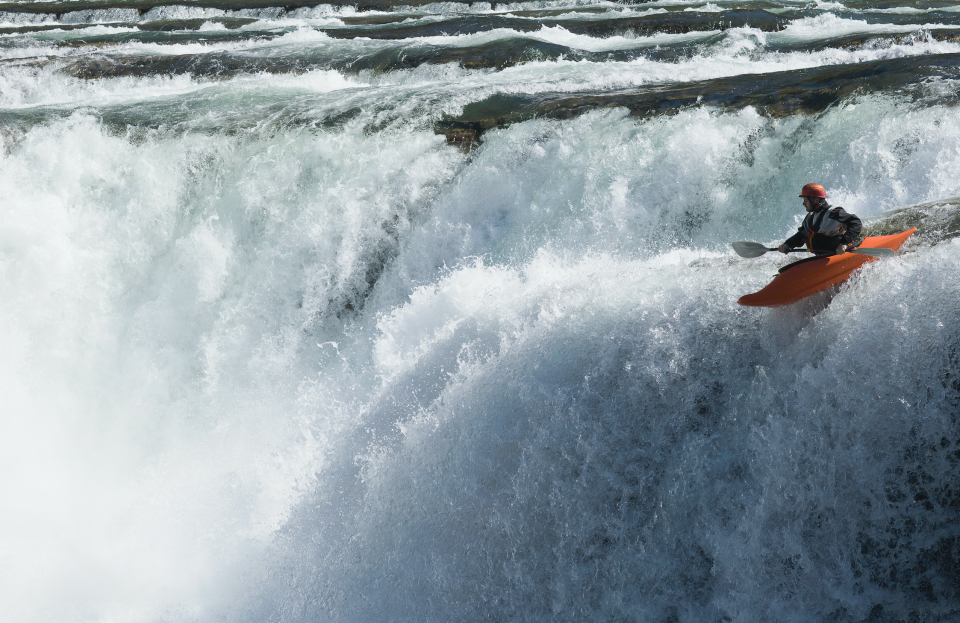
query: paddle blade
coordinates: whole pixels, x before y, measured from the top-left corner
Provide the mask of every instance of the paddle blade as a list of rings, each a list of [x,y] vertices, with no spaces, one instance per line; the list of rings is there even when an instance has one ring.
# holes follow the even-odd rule
[[[886,248],[859,248],[850,250],[850,252],[859,254],[868,255],[874,257],[885,258],[894,257],[896,252],[892,249]]]
[[[770,249],[759,243],[746,241],[741,241],[739,242],[733,242],[732,246],[735,252],[740,256],[746,258],[753,258],[761,256],[767,252],[776,249]]]

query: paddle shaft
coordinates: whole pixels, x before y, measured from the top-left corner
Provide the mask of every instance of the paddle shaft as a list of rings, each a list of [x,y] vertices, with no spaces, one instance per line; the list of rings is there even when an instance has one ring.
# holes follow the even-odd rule
[[[862,249],[848,249],[844,252],[865,255],[873,257],[885,257],[889,254],[891,257],[893,254],[892,250],[880,248],[876,249],[872,248],[866,248]],[[791,249],[787,252],[810,252],[806,249],[801,248],[799,249]],[[779,251],[779,248],[768,248],[769,251]]]
[[[749,241],[741,241],[732,243],[735,252],[742,257],[751,258],[758,257],[768,252],[779,251],[779,248],[775,248],[765,247],[763,244]],[[847,250],[847,252],[875,257],[893,257],[895,252],[891,249],[887,248],[856,248]],[[809,252],[804,248],[791,249],[787,252]]]

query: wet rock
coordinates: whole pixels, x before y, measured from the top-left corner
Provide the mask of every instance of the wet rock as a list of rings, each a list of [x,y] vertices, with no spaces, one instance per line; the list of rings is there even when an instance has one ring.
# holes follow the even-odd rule
[[[93,79],[107,77],[138,77],[164,74],[171,75],[188,74],[226,78],[242,73],[252,73],[269,69],[274,73],[285,73],[309,69],[294,59],[285,63],[273,61],[266,63],[261,60],[250,61],[222,53],[203,55],[131,57],[89,56],[81,58],[64,68],[64,72],[81,79]]]
[[[873,218],[865,224],[864,235],[869,236],[891,235],[916,227],[918,232],[907,241],[909,245],[933,245],[960,236],[960,197],[951,197],[888,211]]]
[[[461,115],[442,119],[435,127],[435,132],[445,135],[450,144],[478,144],[484,132],[494,127],[502,127],[535,118],[569,119],[591,111],[612,108],[626,108],[634,118],[674,113],[686,107],[709,106],[724,109],[741,109],[751,105],[770,117],[819,113],[847,98],[873,92],[905,91],[930,77],[960,77],[960,54],[945,54],[933,57],[914,57],[884,60],[845,66],[830,66],[760,75],[753,74],[674,85],[668,84],[610,92],[577,94],[555,93],[511,95],[499,94],[465,106]]]
[[[401,3],[389,0],[178,0],[174,2],[165,2],[137,0],[130,2],[119,0],[103,2],[94,0],[80,1],[69,3],[69,10],[62,13],[71,12],[116,9],[136,9],[141,15],[155,8],[174,5],[235,11],[251,9],[281,7],[286,11],[325,5],[337,7],[349,6],[361,11],[391,11],[399,4],[410,6],[420,6],[432,3],[436,0],[405,0]],[[1,2],[0,12],[12,12],[39,14],[54,14],[53,7],[39,3],[26,4],[11,2]],[[444,0],[452,3],[471,4],[471,0]]]
[[[857,50],[888,47],[892,45],[905,45],[920,41],[956,42],[960,41],[960,29],[937,29],[935,30],[920,30],[908,33],[853,35],[829,39],[817,42],[817,47],[839,48],[853,51]]]
[[[655,34],[682,34],[699,31],[726,30],[732,28],[752,28],[767,32],[781,30],[789,21],[782,16],[775,15],[764,10],[733,10],[713,14],[690,12],[677,12],[611,20],[555,24],[560,25],[574,33],[596,37],[608,37],[614,35],[630,35],[647,36]],[[551,25],[548,20],[543,20],[544,25]]]
[[[736,10],[713,14],[674,11],[670,13],[636,17],[614,17],[587,21],[558,18],[523,19],[509,15],[457,15],[443,20],[424,23],[402,24],[376,31],[369,30],[367,22],[343,20],[355,27],[320,28],[329,36],[339,38],[405,39],[423,37],[463,35],[500,29],[508,29],[520,32],[535,32],[544,27],[560,27],[572,33],[598,38],[604,38],[617,35],[638,36],[648,36],[656,34],[681,34],[698,31],[722,31],[727,29],[748,27],[766,31],[775,31],[783,28],[787,22],[785,18],[763,11],[748,11]]]
[[[220,24],[229,30],[233,30],[258,21],[251,18],[238,18],[216,17],[218,18],[153,21],[137,24],[140,31],[158,31],[162,32],[199,30],[203,24],[212,22]]]
[[[466,69],[500,69],[526,62],[556,59],[562,57],[577,60],[583,59],[585,55],[571,53],[570,49],[563,46],[535,40],[514,39],[496,41],[486,45],[466,47],[406,47],[383,50],[344,62],[342,61],[330,63],[331,68],[355,72],[363,70],[371,70],[381,72],[393,70],[414,68],[423,64],[437,64],[456,63]]]

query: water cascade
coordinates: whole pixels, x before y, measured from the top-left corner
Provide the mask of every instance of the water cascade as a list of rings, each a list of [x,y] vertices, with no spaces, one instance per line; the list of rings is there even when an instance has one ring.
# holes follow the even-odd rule
[[[960,188],[960,10],[945,2],[652,1],[552,0],[507,3],[184,1],[0,2],[0,496],[0,612],[16,622],[206,622],[517,621],[760,622],[949,621],[960,616],[960,244],[955,214]],[[782,309],[739,308],[736,298],[763,287],[786,260],[778,254],[742,260],[728,246],[735,239],[780,244],[801,222],[799,188],[812,180],[871,227],[894,226],[904,206],[921,230],[895,259],[871,263],[841,287]]]

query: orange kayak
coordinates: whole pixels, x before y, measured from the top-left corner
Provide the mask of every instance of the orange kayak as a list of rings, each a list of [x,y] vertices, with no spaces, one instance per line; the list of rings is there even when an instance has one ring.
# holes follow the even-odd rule
[[[769,284],[758,292],[742,296],[737,303],[745,306],[776,307],[790,304],[842,282],[865,263],[877,258],[860,254],[846,253],[842,255],[808,259],[787,267]],[[897,234],[864,238],[860,248],[888,248],[896,251],[917,228]]]

